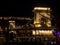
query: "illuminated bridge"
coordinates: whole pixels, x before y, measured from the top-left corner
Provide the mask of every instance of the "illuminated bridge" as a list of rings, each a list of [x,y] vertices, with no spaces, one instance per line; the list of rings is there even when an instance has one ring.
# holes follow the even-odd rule
[[[55,27],[51,25],[51,19],[52,19],[50,15],[50,11],[51,11],[49,7],[35,7],[33,11],[34,13],[34,17],[33,18],[23,17],[0,17],[0,31],[1,35],[0,36],[0,40],[2,40],[1,43],[4,42],[37,42],[50,41],[54,41],[52,42],[56,41],[55,38],[56,40],[56,35],[55,37],[54,33],[56,29]]]

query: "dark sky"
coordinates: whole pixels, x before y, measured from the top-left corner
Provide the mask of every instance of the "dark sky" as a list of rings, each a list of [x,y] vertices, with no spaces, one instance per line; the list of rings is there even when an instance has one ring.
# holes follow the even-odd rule
[[[59,4],[60,2],[57,0],[51,1],[53,0],[48,1],[44,0],[46,1],[42,0],[38,1],[39,0],[32,1],[34,0],[11,0],[5,1],[7,0],[3,1],[4,0],[0,1],[0,8],[1,6],[0,11],[0,16],[18,16],[22,17],[20,16],[27,17],[33,17],[34,16],[32,11],[35,6],[46,6],[44,7],[48,6],[46,7],[51,7],[52,11],[51,14],[55,17],[52,19],[56,19],[56,22],[57,20],[59,24],[59,21],[60,17],[59,19],[60,14],[59,16],[60,10]]]
[[[30,0],[26,1],[28,0],[23,1],[25,0],[19,0],[21,1],[17,0],[13,0],[3,1],[4,0],[0,1],[1,2],[0,5],[1,8],[0,9],[1,13],[0,11],[0,15],[5,16],[16,16],[14,15],[19,16],[32,16],[33,14],[33,12],[32,11],[35,6],[47,6],[52,8],[52,12],[54,16],[57,15],[58,15],[59,11],[58,12],[59,8],[59,1],[54,1],[56,0],[52,1],[44,1],[43,0],[41,1],[42,0],[38,1],[34,0],[36,1]]]

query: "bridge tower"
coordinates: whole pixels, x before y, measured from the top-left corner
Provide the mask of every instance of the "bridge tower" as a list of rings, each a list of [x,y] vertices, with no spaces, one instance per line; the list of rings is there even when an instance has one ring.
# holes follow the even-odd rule
[[[33,11],[34,11],[34,23],[35,27],[51,27],[51,14],[50,16],[51,9],[48,7],[35,7]]]

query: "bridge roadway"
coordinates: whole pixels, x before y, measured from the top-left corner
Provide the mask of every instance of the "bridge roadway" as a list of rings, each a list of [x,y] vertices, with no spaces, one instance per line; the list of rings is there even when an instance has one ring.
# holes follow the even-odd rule
[[[33,20],[31,18],[27,17],[0,17],[0,20],[11,20],[9,19],[15,20],[13,19],[20,20]]]

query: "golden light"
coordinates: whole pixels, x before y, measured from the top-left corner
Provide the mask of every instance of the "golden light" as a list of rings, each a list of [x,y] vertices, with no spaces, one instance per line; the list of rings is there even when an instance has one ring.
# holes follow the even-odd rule
[[[16,31],[9,31],[9,33],[12,33],[16,34]]]
[[[41,22],[35,21],[34,20],[34,24],[38,23],[39,24]]]
[[[51,22],[50,17],[51,19],[50,14],[50,7],[35,7],[34,9],[35,13],[34,11],[35,16],[34,21],[35,27],[39,27],[43,26],[41,23],[42,20],[41,19],[45,17],[47,21],[44,21],[43,19],[44,24],[48,27],[51,27]],[[40,23],[40,24],[39,25],[39,23]]]
[[[14,21],[8,21],[11,22],[16,22]]]
[[[50,10],[50,8],[44,7],[35,7],[34,10]]]
[[[38,33],[40,32],[36,31],[36,35],[40,34]]]
[[[40,31],[43,32],[44,32],[44,30]]]
[[[32,31],[33,35],[35,35],[35,31],[33,29]]]
[[[1,20],[3,18],[1,17],[0,17]]]
[[[53,30],[34,30],[32,31],[33,35],[52,35],[53,34]]]
[[[50,18],[50,16],[45,12],[41,12],[40,14],[48,18]]]
[[[39,24],[35,24],[35,27],[41,27],[41,25]]]
[[[49,27],[51,27],[51,23],[48,19],[48,22],[45,24]]]
[[[12,25],[14,29],[15,27],[16,26],[12,23],[10,23],[11,27]]]
[[[13,26],[11,27],[15,28],[15,21],[9,21],[9,23],[10,25],[8,26]]]

